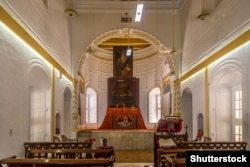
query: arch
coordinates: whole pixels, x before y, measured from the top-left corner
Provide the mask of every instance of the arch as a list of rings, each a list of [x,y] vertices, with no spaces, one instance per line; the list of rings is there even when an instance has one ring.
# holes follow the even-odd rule
[[[90,87],[87,87],[86,92],[86,110],[85,115],[86,121],[85,119],[86,123],[86,126],[93,126],[97,125],[97,92],[94,88]]]
[[[63,114],[64,112],[63,124],[64,122],[63,128],[64,126],[63,130],[63,134],[70,137],[72,136],[71,133],[71,121],[72,115],[71,110],[72,106],[71,108],[72,95],[71,90],[70,91],[69,87],[65,87],[63,97],[63,101],[64,109]]]
[[[184,88],[182,93],[181,96],[181,114],[183,121],[184,119],[184,124],[186,124],[188,128],[187,130],[188,134],[188,135],[191,141],[194,138],[193,133],[193,101],[192,92],[190,88],[189,87],[185,87],[187,88]]]
[[[211,83],[215,83],[219,81],[215,79],[218,79],[223,78],[223,76],[227,74],[227,72],[237,71],[240,72],[241,75],[243,70],[242,67],[243,67],[239,60],[235,59],[231,58],[233,59],[229,59],[222,61],[216,65],[214,69],[211,71],[210,82]]]
[[[202,136],[204,135],[204,118],[202,113],[199,113],[197,117],[197,136],[201,137]]]
[[[210,117],[211,137],[213,137],[213,140],[234,140],[233,136],[235,131],[233,128],[236,122],[234,116],[234,106],[233,108],[234,103],[233,99],[234,97],[233,90],[238,86],[241,90],[242,80],[242,72],[243,70],[240,61],[233,58],[229,58],[218,63],[213,70],[211,70],[210,86],[209,87],[210,91],[210,95],[209,99],[210,103],[210,113],[209,111]],[[237,121],[238,124],[242,121]]]
[[[172,92],[171,87],[169,82],[164,88],[164,94],[162,96],[163,100],[162,98],[162,104],[163,102],[162,107],[163,107],[162,110],[162,115],[165,116],[172,115]]]
[[[162,112],[160,106],[161,108],[161,91],[159,87],[156,87],[152,88],[148,95],[149,101],[149,123],[156,123],[162,116]]]
[[[96,49],[98,45],[107,40],[113,38],[127,35],[129,32],[130,36],[131,36],[143,39],[147,41],[155,47],[158,52],[160,52],[165,55],[166,60],[168,63],[172,74],[173,73],[175,72],[175,68],[174,61],[170,53],[171,49],[168,48],[155,37],[152,35],[144,31],[137,29],[133,29],[123,28],[121,29],[115,29],[105,32],[102,34],[96,37],[84,50],[81,56],[79,63],[77,72],[80,73],[84,60],[86,54],[87,54],[90,47],[94,50]]]
[[[55,131],[56,135],[59,135],[61,130],[61,126],[60,123],[61,121],[60,112],[57,112],[56,115],[55,119],[56,117],[55,126],[56,124],[55,129],[56,127]]]
[[[30,119],[29,123],[30,131],[30,141],[50,141],[51,137],[51,128],[50,124],[51,116],[50,102],[51,96],[51,84],[50,79],[48,76],[48,71],[46,67],[39,61],[35,60],[36,61],[30,61],[31,63],[28,69],[27,77],[28,81],[29,90],[30,102],[29,101],[30,109]]]

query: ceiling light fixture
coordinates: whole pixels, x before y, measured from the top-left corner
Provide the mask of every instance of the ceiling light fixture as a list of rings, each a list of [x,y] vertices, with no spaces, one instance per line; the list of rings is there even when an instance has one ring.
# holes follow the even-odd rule
[[[175,48],[175,16],[176,14],[174,10],[173,17],[173,40],[172,38],[173,42],[172,40],[173,46],[172,51],[170,51],[170,54],[175,55],[177,54],[177,52]]]
[[[203,20],[210,14],[205,8],[205,0],[203,0],[203,4],[202,5],[203,7],[200,15],[197,16],[197,19]]]
[[[137,4],[136,16],[135,17],[135,22],[140,22],[142,14],[144,4]]]
[[[130,46],[130,39],[129,35],[130,29],[130,22],[128,22],[128,36],[127,34],[128,38],[128,46],[126,52],[126,56],[131,56],[132,52],[132,48]],[[130,11],[130,0],[128,0],[128,18],[130,14],[129,15]]]
[[[77,16],[77,12],[73,9],[72,5],[72,1],[70,1],[70,7],[64,10],[65,15],[70,17],[74,17]]]
[[[88,13],[89,18],[88,23],[89,21],[88,30],[88,36],[90,42],[91,40],[91,36],[92,32],[91,31],[92,17],[92,9],[91,11],[92,7],[91,0],[89,0],[89,15]],[[88,49],[87,48],[87,53],[90,54],[92,54],[94,52],[91,47],[91,42]]]

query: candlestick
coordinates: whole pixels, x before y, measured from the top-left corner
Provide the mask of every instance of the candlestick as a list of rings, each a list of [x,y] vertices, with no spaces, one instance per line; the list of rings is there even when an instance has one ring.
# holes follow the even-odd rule
[[[124,108],[124,115],[125,113],[125,104],[123,104]]]

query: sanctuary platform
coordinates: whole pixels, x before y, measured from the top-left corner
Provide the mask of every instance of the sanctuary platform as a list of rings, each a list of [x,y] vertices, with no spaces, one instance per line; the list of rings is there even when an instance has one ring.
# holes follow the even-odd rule
[[[153,150],[154,144],[153,139],[155,130],[95,130],[87,131],[89,130],[84,130],[77,133],[77,137],[78,141],[81,141],[88,138],[93,138],[97,141],[96,142],[93,146],[93,148],[100,146],[100,142],[99,142],[101,137],[106,138],[107,138],[107,145],[112,145],[115,150]]]

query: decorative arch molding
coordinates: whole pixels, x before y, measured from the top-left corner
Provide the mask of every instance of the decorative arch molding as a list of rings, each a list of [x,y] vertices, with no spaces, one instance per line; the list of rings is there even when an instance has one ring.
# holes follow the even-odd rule
[[[181,95],[182,97],[185,91],[186,94],[187,93],[191,93],[192,95],[192,88],[191,90],[190,86],[185,86],[185,88],[183,88]]]
[[[231,58],[233,59],[228,59],[224,61],[223,61],[217,65],[216,66],[211,72],[210,75],[211,75],[210,79],[210,83],[214,83],[213,82],[217,75],[218,74],[223,71],[227,71],[227,69],[231,69],[233,68],[237,70],[242,74],[242,71],[245,69],[242,69],[243,65],[242,64],[239,60],[235,59]]]
[[[167,93],[165,92],[166,90],[166,88],[169,84],[171,91],[172,89],[172,93],[175,94],[175,86],[174,81],[176,80],[175,76],[170,73],[169,73],[164,77],[162,83],[163,81],[162,87],[163,87],[162,91],[163,89],[163,93]]]
[[[39,67],[44,70],[49,79],[51,79],[50,69],[44,64],[44,62],[37,58],[31,58],[28,62],[29,66],[28,64],[27,73],[28,75],[30,71],[35,67]]]
[[[123,29],[116,29],[105,32],[102,34],[98,36],[86,47],[81,56],[79,63],[77,72],[80,74],[81,69],[84,62],[85,56],[90,48],[94,50],[96,50],[98,45],[107,40],[113,38],[128,35],[128,34],[134,37],[140,38],[145,40],[151,44],[162,54],[163,54],[167,61],[169,65],[172,74],[173,73],[175,72],[175,68],[174,61],[170,52],[171,49],[168,48],[155,37],[152,35],[144,31],[137,29],[121,28]]]
[[[72,85],[70,82],[66,81],[65,80],[63,84],[64,86],[63,90],[64,90],[68,88],[70,90],[71,94],[73,90]]]

